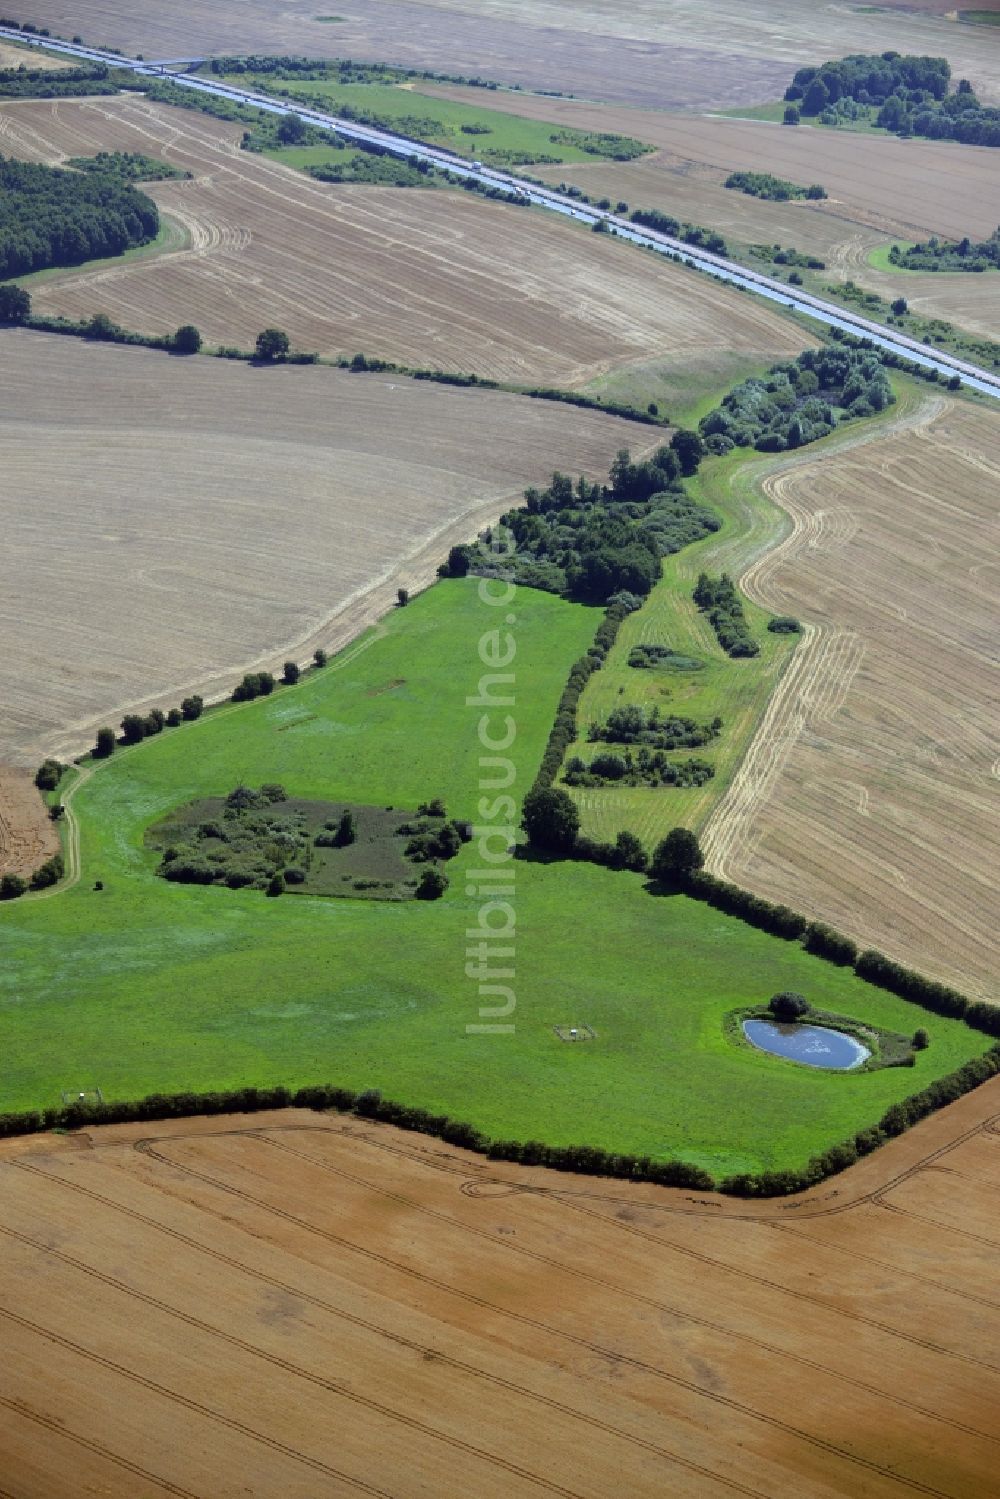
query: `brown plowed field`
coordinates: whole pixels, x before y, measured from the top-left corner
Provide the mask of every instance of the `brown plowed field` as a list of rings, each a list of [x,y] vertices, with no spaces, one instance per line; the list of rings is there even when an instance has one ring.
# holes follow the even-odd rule
[[[132,329],[159,333],[193,321],[208,341],[250,348],[261,327],[276,325],[289,331],[295,346],[332,356],[362,351],[411,365],[438,367],[528,383],[577,385],[616,366],[658,357],[677,363],[717,351],[770,355],[799,351],[805,341],[799,328],[765,305],[676,266],[638,256],[632,248],[539,213],[527,213],[451,192],[329,186],[235,146],[241,130],[190,111],[150,105],[134,96],[102,100],[17,103],[0,109],[0,148],[8,154],[49,161],[102,149],[140,150],[189,169],[196,180],[152,184],[148,192],[191,234],[191,249],[44,279],[31,288],[36,310],[79,317],[101,310]]]
[[[701,0],[531,0],[346,0],[329,12],[344,18],[335,24],[317,22],[324,9],[312,0],[175,0],[169,5],[136,4],[131,0],[22,0],[19,15],[67,36],[79,32],[95,44],[110,43],[149,57],[188,57],[194,52],[261,52],[378,58],[455,74],[480,75],[525,86],[669,108],[722,107],[777,98],[798,66],[854,52],[896,51],[948,55],[956,76],[969,76],[985,98],[1000,98],[1000,55],[983,29],[949,23],[940,12],[953,9],[945,0],[893,1],[893,9],[805,0],[714,0],[709,14]]]
[[[142,1498],[311,1499],[360,1494],[412,1499],[533,1497],[717,1499],[982,1499],[995,1491],[1000,1363],[1000,1244],[993,1209],[1000,1172],[1000,1085],[994,1081],[810,1195],[759,1205],[493,1164],[408,1133],[302,1112],[112,1128],[0,1145],[4,1205],[0,1473],[9,1499],[62,1499],[69,1491]]]
[[[41,797],[28,772],[0,765],[0,874],[13,873],[28,876],[50,857],[59,852],[60,843],[57,829],[49,817]]]
[[[490,108],[569,126],[629,134],[660,148],[664,154],[654,162],[640,164],[647,171],[692,173],[718,185],[734,169],[768,171],[802,185],[822,183],[830,196],[824,205],[800,205],[802,219],[812,212],[825,212],[883,229],[886,235],[988,236],[996,227],[998,166],[995,149],[921,140],[905,141],[889,134],[840,132],[806,125],[793,128],[763,121],[690,116],[509,93],[490,94]],[[426,92],[468,102],[482,102],[481,90],[446,84],[426,84]],[[632,206],[646,206],[634,190]],[[553,174],[558,179],[573,169],[560,169]]]
[[[999,702],[996,669],[1000,535],[996,499],[1000,470],[1000,421],[995,414],[937,397],[929,402],[922,422],[848,449],[780,464],[763,487],[792,518],[794,530],[780,548],[751,566],[742,583],[765,606],[802,617],[808,629],[741,769],[708,825],[704,841],[713,869],[740,884],[831,923],[908,965],[987,999],[997,999],[996,872],[1000,865]]]
[[[226,691],[242,671],[344,643],[391,608],[398,583],[413,589],[429,581],[451,545],[468,538],[556,467],[600,477],[622,444],[644,452],[661,432],[602,415],[501,393],[452,389],[384,376],[353,376],[322,367],[260,369],[201,357],[190,359],[48,335],[9,331],[0,335],[0,469],[4,476],[0,573],[2,758],[33,766],[46,753],[79,753],[94,728],[137,704],[171,706],[190,688],[208,697]]]

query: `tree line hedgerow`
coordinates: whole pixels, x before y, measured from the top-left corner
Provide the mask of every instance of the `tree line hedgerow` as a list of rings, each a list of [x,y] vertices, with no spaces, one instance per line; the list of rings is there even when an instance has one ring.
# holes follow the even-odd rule
[[[821,184],[814,184],[804,187],[765,172],[739,171],[730,174],[725,181],[724,186],[755,197],[777,201],[787,201],[797,199],[819,200],[828,198],[827,192]]]
[[[724,573],[718,578],[711,578],[706,572],[700,572],[693,594],[693,601],[707,617],[723,650],[733,658],[757,656],[761,647],[752,637],[741,600],[729,575]]]

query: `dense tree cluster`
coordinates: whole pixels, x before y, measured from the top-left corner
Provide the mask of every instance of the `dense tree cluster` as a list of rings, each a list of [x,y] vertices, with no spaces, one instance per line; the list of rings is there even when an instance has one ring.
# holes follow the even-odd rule
[[[822,200],[829,196],[821,184],[812,184],[805,187],[764,172],[738,171],[730,174],[725,181],[724,186],[760,198],[776,201],[787,201],[795,199]]]
[[[804,445],[829,434],[842,420],[871,416],[895,401],[881,355],[869,346],[838,343],[818,349],[808,350],[789,363],[773,366],[765,377],[749,379],[733,388],[724,398],[722,404],[701,420],[700,428],[710,450],[725,452],[733,446],[752,446],[760,451],[778,452]]]
[[[951,70],[944,57],[904,55],[891,51],[877,55],[853,54],[843,59],[797,70],[784,98],[797,104],[803,116],[820,118],[824,124],[837,124],[843,118],[867,117],[877,126],[905,136],[912,135],[989,146],[1000,146],[1000,108],[983,106],[965,79],[950,93]]]
[[[751,635],[741,600],[729,575],[724,573],[718,578],[712,578],[702,571],[699,575],[693,594],[694,602],[707,616],[723,649],[733,658],[758,656],[760,647]]]
[[[567,786],[590,788],[609,785],[647,786],[652,788],[671,787],[683,788],[701,786],[714,777],[715,769],[711,763],[696,756],[672,762],[663,750],[640,745],[635,752],[628,746],[623,753],[600,752],[587,763],[579,756],[572,757],[567,763],[564,781]]]
[[[463,550],[466,571],[512,578],[516,582],[591,602],[605,602],[622,591],[645,597],[661,575],[661,558],[720,528],[716,514],[692,500],[682,491],[681,474],[690,466],[687,449],[678,450],[679,432],[668,446],[661,447],[646,461],[635,464],[626,450],[620,451],[611,468],[608,485],[591,484],[582,476],[575,485],[567,475],[556,473],[545,491],[532,488],[525,492],[526,505],[502,516],[503,551],[496,549],[494,530],[488,530],[474,547]]]
[[[631,648],[627,663],[631,667],[637,669],[656,669],[661,668],[684,672],[696,672],[704,669],[704,662],[700,659],[675,652],[670,646],[648,642],[638,644]]]
[[[750,253],[754,258],[770,262],[776,265],[819,270],[826,269],[826,262],[814,255],[800,251],[793,246],[783,247],[778,241],[773,244],[756,243],[749,246]]]
[[[0,70],[0,99],[70,97],[114,94],[126,87],[135,87],[135,76],[129,71],[109,68],[106,64],[93,64],[62,70],[20,68]]]
[[[0,278],[8,278],[51,266],[75,265],[94,258],[118,255],[131,247],[150,242],[159,232],[159,215],[155,203],[131,185],[100,174],[88,174],[0,158]]]
[[[427,162],[414,160],[403,160],[385,151],[370,150],[344,154],[343,158],[333,162],[314,164],[307,167],[308,173],[316,180],[328,183],[347,183],[399,187],[425,187],[434,185],[435,174]]]
[[[897,245],[891,246],[888,257],[891,264],[903,269],[914,270],[977,272],[1000,269],[1000,226],[985,241],[974,242],[967,236],[957,242],[941,241],[936,237],[909,247]]]
[[[251,701],[258,697],[270,695],[274,691],[275,681],[272,673],[266,671],[245,674],[241,681],[234,689],[231,695],[232,702],[240,702]]]

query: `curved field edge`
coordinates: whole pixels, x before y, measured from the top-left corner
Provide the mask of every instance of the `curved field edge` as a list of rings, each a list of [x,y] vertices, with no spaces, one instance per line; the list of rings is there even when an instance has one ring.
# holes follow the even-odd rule
[[[500,612],[482,604],[473,580],[442,582],[387,620],[384,631],[343,662],[259,701],[206,716],[92,767],[70,798],[80,829],[80,879],[55,898],[13,901],[0,911],[0,1009],[6,1038],[2,1110],[57,1107],[63,1090],[101,1089],[106,1098],[330,1081],[459,1118],[494,1138],[535,1139],[692,1161],[714,1173],[794,1167],[881,1118],[887,1108],[985,1050],[989,1039],[918,1009],[803,951],[685,897],[655,898],[636,877],[581,865],[514,862],[511,1032],[477,1035],[481,1008],[504,1002],[482,994],[483,869],[493,870],[479,837],[448,867],[452,886],[440,902],[375,903],[177,886],[158,879],[144,829],[172,806],[241,781],[281,780],[291,794],[409,807],[429,795],[444,795],[451,813],[496,829],[508,814],[481,803],[478,729],[479,643]],[[725,1013],[784,988],[805,992],[816,1006],[907,1034],[926,1024],[933,1039],[913,1069],[826,1076],[729,1045],[722,1026]],[[515,600],[515,797],[531,784],[569,664],[591,640],[598,612],[523,589]],[[577,1047],[559,1041],[555,1026],[592,1025],[597,1039]]]

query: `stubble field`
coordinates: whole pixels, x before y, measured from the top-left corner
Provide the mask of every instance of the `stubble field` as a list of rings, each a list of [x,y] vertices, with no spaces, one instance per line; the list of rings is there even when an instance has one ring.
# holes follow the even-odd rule
[[[991,1209],[1000,1176],[1000,1083],[991,1083],[805,1198],[757,1205],[508,1167],[380,1126],[298,1112],[114,1128],[2,1143],[5,1267],[0,1303],[5,1338],[0,1446],[4,1492],[14,1499],[59,1499],[71,1488],[119,1499],[202,1498],[314,1499],[357,1494],[429,1499],[461,1494],[605,1499],[612,1493],[685,1499],[861,1499],[984,1499],[996,1475],[998,1241]]]
[[[996,999],[995,894],[1000,855],[997,743],[1000,715],[995,662],[998,536],[995,496],[1000,470],[1000,427],[995,414],[936,397],[929,400],[922,421],[841,453],[790,460],[764,481],[764,489],[793,519],[791,536],[744,575],[743,586],[758,603],[802,617],[808,628],[728,795],[715,810],[704,840],[713,868],[739,883],[829,921],[899,960],[983,998]]]
[[[792,128],[763,121],[679,115],[656,111],[508,93],[490,94],[490,107],[578,128],[626,133],[660,148],[659,157],[622,168],[623,181],[630,181],[632,206],[647,206],[634,174],[641,169],[643,182],[660,182],[660,193],[672,184],[670,175],[690,175],[718,185],[733,170],[767,171],[802,185],[822,183],[830,197],[817,207],[802,205],[803,220],[812,212],[827,213],[881,229],[888,235],[938,236],[988,235],[997,227],[995,151],[946,141],[903,140],[885,133],[855,133],[802,125]],[[446,83],[421,85],[428,93],[461,100],[473,99],[480,91]],[[547,175],[559,178],[576,170],[567,166]]]
[[[48,858],[59,852],[60,842],[58,833],[29,773],[0,764],[0,874],[13,873],[28,877]]]
[[[593,413],[498,393],[454,390],[382,376],[354,376],[327,369],[259,369],[202,358],[182,359],[55,336],[10,331],[3,335],[1,458],[6,490],[0,614],[6,647],[0,672],[0,694],[5,706],[0,758],[33,766],[46,752],[79,752],[93,728],[137,703],[171,706],[189,688],[210,696],[228,688],[239,672],[344,643],[390,608],[397,584],[423,586],[453,543],[467,539],[556,466],[600,477],[621,445],[644,451],[655,431]]]
[[[725,290],[696,273],[638,254],[630,247],[538,213],[476,200],[464,194],[322,184],[264,157],[237,150],[241,128],[132,96],[84,101],[32,101],[0,107],[0,149],[11,155],[50,162],[103,149],[140,150],[193,172],[194,180],[151,184],[147,190],[169,217],[179,220],[191,235],[190,249],[47,278],[32,290],[36,311],[79,317],[101,310],[131,329],[160,333],[193,321],[210,343],[251,347],[262,326],[284,327],[296,347],[330,356],[362,352],[414,366],[442,368],[527,383],[579,385],[611,368],[657,356],[678,367],[691,357],[772,356],[798,352],[807,340],[795,323],[750,297]]]
[[[453,73],[476,74],[533,89],[555,89],[660,108],[715,108],[776,98],[799,65],[849,53],[892,50],[948,55],[956,76],[968,76],[989,101],[1000,97],[1000,62],[995,49],[982,46],[982,29],[949,23],[938,0],[924,0],[893,8],[820,4],[812,0],[714,0],[709,21],[699,0],[640,0],[625,8],[611,0],[352,0],[332,10],[329,22],[318,19],[326,13],[311,0],[217,0],[209,7],[196,0],[178,0],[169,7],[137,6],[117,0],[23,0],[21,17],[68,36],[77,31],[96,44],[109,43],[162,58],[237,51],[376,58]]]

